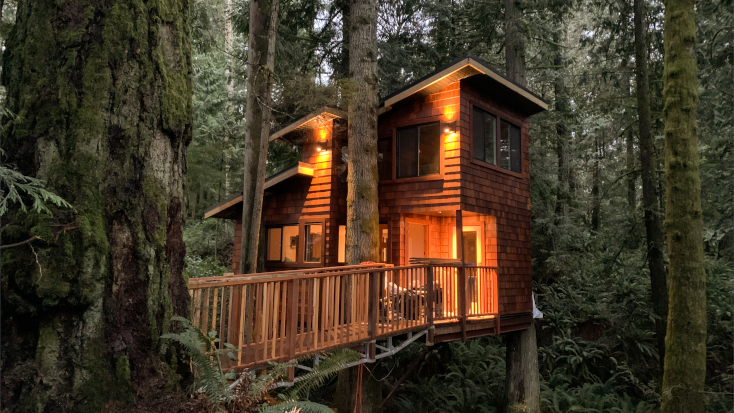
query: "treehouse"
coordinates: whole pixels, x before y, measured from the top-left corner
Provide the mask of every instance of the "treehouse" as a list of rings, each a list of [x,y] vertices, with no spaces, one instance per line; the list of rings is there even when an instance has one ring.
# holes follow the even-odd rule
[[[425,336],[430,343],[526,329],[532,320],[531,229],[528,117],[547,109],[546,103],[534,93],[512,82],[474,56],[469,55],[456,60],[383,99],[378,111],[379,229],[379,257],[377,262],[359,266],[345,266],[347,195],[347,114],[331,107],[310,114],[271,135],[270,140],[282,140],[302,147],[302,160],[297,165],[266,179],[262,221],[265,237],[261,256],[267,273],[247,276],[234,274],[239,260],[241,194],[209,209],[204,216],[236,221],[233,274],[212,278],[190,280],[194,322],[204,329],[213,330],[242,350],[237,366],[260,366],[270,360],[285,360],[327,349],[365,345],[365,359],[372,360],[395,350],[392,346],[377,346],[376,341],[407,333],[410,340]]]

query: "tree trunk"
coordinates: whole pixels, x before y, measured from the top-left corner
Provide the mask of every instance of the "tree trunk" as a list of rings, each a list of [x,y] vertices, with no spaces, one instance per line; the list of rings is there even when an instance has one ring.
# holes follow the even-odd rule
[[[506,375],[509,409],[509,413],[540,413],[540,396],[539,373],[535,325],[533,321],[529,329],[505,334],[506,350]]]
[[[224,18],[225,22],[224,47],[226,53],[232,53],[233,49],[233,42],[234,36],[232,22],[232,0],[224,0],[224,6],[225,14]],[[231,166],[231,157],[228,144],[230,137],[226,132],[223,137],[225,145],[224,158],[224,192],[225,198],[230,196],[231,191],[231,178],[230,174]],[[234,92],[234,80],[231,75],[232,58],[228,55],[227,59],[227,65],[225,69],[225,78],[228,101],[226,107],[227,113],[234,110],[233,104]]]
[[[656,318],[656,338],[661,370],[665,351],[665,333],[667,314],[668,296],[663,249],[664,245],[661,218],[657,204],[655,161],[651,123],[651,115],[647,55],[647,32],[644,18],[645,0],[634,0],[635,52],[635,64],[636,72],[640,152],[644,216],[646,235],[648,264],[651,282],[651,297]]]
[[[601,205],[600,192],[600,176],[599,165],[601,154],[598,138],[595,137],[594,142],[595,153],[594,156],[594,162],[592,168],[592,188],[591,192],[592,198],[592,215],[591,219],[592,229],[595,233],[598,231],[600,223],[600,209]]]
[[[533,322],[528,329],[505,334],[506,346],[506,377],[510,412],[540,413],[540,394],[536,334]],[[513,0],[506,0],[506,37],[505,41],[506,55],[506,68],[509,79],[525,87],[525,42],[519,30],[513,31],[511,27],[517,28],[516,23],[522,17],[520,12]],[[513,49],[512,54],[509,49]]]
[[[665,124],[666,224],[670,278],[670,302],[668,319],[661,409],[663,413],[685,412],[692,413],[704,411],[703,395],[706,367],[706,278],[702,234],[701,185],[700,181],[697,128],[697,72],[695,48],[696,42],[694,0],[665,0],[664,117]]]
[[[355,90],[350,100],[349,109],[348,134],[349,144],[348,167],[346,259],[351,266],[366,261],[377,261],[378,252],[379,218],[377,185],[378,181],[377,160],[377,115],[378,101],[376,88],[377,78],[377,41],[376,34],[377,6],[375,0],[353,0],[351,5],[350,70]]]
[[[277,25],[277,0],[254,0],[250,3],[247,81],[246,116],[246,128],[244,162],[243,193],[242,225],[239,270],[242,274],[255,272],[257,262],[250,262],[252,257],[251,251],[257,251],[257,241],[259,233],[260,219],[255,217],[257,211],[256,204],[262,202],[262,190],[257,193],[260,177],[264,180],[265,164],[270,126],[270,107],[273,64],[269,64],[271,25]],[[272,28],[272,43],[274,40],[276,27]]]
[[[565,92],[565,82],[562,75],[563,65],[563,59],[561,47],[556,47],[557,56],[554,60],[554,65],[558,73],[554,83],[555,109],[559,118],[556,127],[556,131],[557,139],[556,143],[557,167],[557,177],[558,183],[556,211],[558,226],[562,221],[568,214],[570,178],[568,153],[569,135],[565,117],[568,111],[568,104]],[[560,35],[555,38],[558,44],[560,41]]]
[[[522,17],[522,12],[518,6],[516,0],[505,0],[505,44],[506,66],[506,73],[508,78],[521,85],[526,85],[525,39],[520,24]]]
[[[376,379],[373,374],[379,364],[379,360],[377,363],[366,365],[361,365],[342,370],[339,372],[334,402],[338,412],[345,412],[350,413],[355,412],[355,403],[361,403],[361,409],[357,408],[357,412],[368,413],[376,413],[381,411],[382,397],[382,383]],[[357,394],[357,389],[360,388],[359,378],[361,368],[361,395]]]
[[[342,28],[341,30],[342,42],[339,53],[337,62],[334,67],[334,80],[347,79],[351,76],[349,72],[350,68],[350,50],[349,45],[350,41],[350,21],[351,17],[350,8],[350,0],[336,0],[334,4],[339,8],[342,21]]]
[[[366,261],[377,261],[379,234],[377,148],[377,117],[378,99],[376,87],[377,81],[377,39],[376,35],[377,13],[377,5],[375,0],[352,0],[350,5],[351,17],[350,21],[349,68],[354,91],[349,100],[348,139],[348,172],[346,260],[351,266]],[[380,383],[366,377],[361,382],[361,389],[356,386],[360,365],[340,372],[336,402],[339,411],[353,412],[356,394],[361,393],[362,412],[376,412],[380,410],[381,401],[381,390]],[[364,376],[371,376],[368,369],[364,369]]]
[[[170,330],[171,315],[187,316],[189,296],[182,274],[185,252],[182,236],[182,215],[185,192],[186,147],[192,139],[192,69],[188,1],[171,0],[162,8],[158,2],[89,0],[66,2],[21,0],[18,4],[17,21],[8,40],[2,83],[7,87],[8,109],[23,116],[7,121],[3,143],[6,155],[24,173],[45,180],[49,189],[73,204],[74,210],[54,210],[54,216],[10,212],[5,242],[37,235],[45,241],[3,252],[2,328],[3,404],[11,411],[97,412],[111,400],[126,402],[176,388],[183,356],[159,337]]]
[[[636,168],[635,164],[634,143],[634,135],[631,131],[627,132],[626,143],[626,170],[628,174],[627,179],[627,196],[628,206],[631,214],[636,209],[637,203],[637,199],[636,195],[637,191],[637,186],[636,182],[637,174],[634,172]]]

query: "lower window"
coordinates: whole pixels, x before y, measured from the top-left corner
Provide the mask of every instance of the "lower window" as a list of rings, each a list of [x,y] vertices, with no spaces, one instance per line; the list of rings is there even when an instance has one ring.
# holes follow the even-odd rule
[[[304,262],[321,262],[323,253],[323,225],[319,223],[309,223],[305,225],[305,251]]]
[[[289,225],[291,226],[274,227],[268,228],[267,237],[267,261],[296,262],[298,239],[298,225]]]

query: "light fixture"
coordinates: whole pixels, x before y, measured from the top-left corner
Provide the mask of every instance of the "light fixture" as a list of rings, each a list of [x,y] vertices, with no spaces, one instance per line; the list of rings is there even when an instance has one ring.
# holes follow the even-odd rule
[[[448,133],[455,133],[456,131],[456,121],[454,120],[454,121],[445,123],[445,132]]]
[[[316,151],[319,152],[325,152],[327,151],[326,146],[326,140],[320,140],[322,141],[318,141],[317,144]]]

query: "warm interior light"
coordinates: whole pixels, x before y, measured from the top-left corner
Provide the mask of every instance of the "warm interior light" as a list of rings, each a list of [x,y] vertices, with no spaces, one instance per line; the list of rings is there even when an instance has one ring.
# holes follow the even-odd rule
[[[317,152],[321,152],[322,150],[322,148],[320,147],[318,147],[316,148]]]

